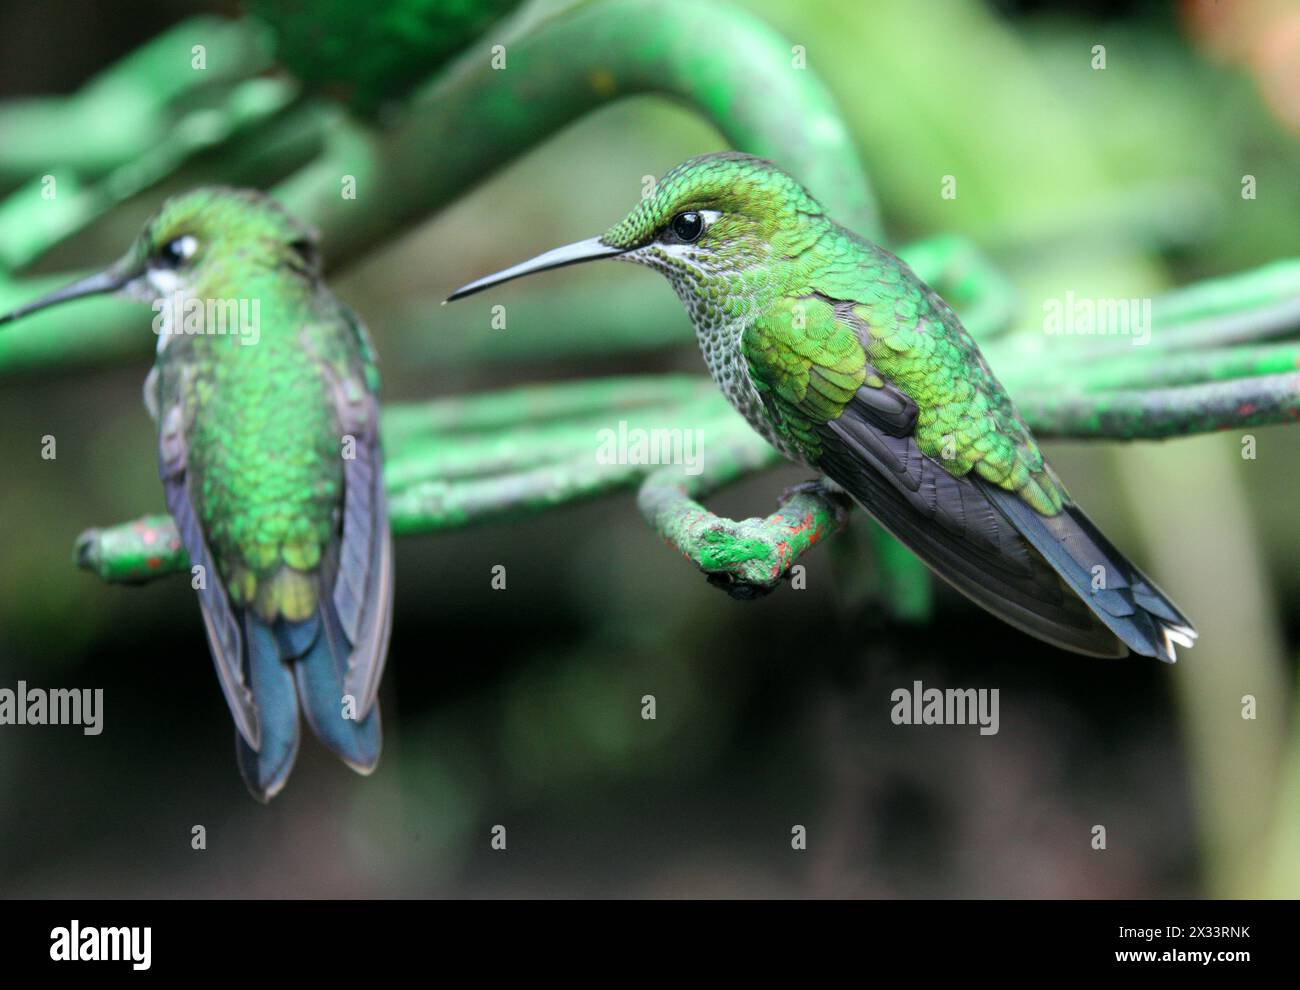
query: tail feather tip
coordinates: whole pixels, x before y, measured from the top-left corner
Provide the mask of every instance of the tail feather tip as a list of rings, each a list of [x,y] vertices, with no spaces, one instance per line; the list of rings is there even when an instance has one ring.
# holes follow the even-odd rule
[[[1187,649],[1192,649],[1198,636],[1197,632],[1190,625],[1182,624],[1172,624],[1161,622],[1160,627],[1163,638],[1162,648],[1159,658],[1169,663],[1174,663],[1177,659],[1176,647],[1180,646]]]

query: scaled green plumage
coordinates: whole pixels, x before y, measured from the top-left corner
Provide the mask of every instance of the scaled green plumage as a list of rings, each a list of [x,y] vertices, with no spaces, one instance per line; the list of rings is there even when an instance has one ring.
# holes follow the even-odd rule
[[[201,276],[187,291],[204,300],[237,297],[256,315],[256,334],[173,334],[162,337],[157,385],[161,407],[179,403],[187,426],[188,465],[197,513],[233,603],[254,607],[262,619],[302,621],[316,610],[320,590],[317,572],[324,552],[334,537],[342,488],[341,433],[328,383],[320,373],[319,361],[336,364],[337,375],[366,378],[369,370],[358,365],[359,343],[339,333],[338,322],[349,319],[339,304],[312,279],[284,276],[305,263],[295,252],[311,251],[311,234],[281,211],[257,208],[235,195],[202,190],[169,202],[150,226],[150,240],[164,244],[185,233],[197,239]]]
[[[297,754],[300,714],[325,744],[357,770],[368,773],[378,760],[381,736],[376,694],[388,647],[393,583],[391,544],[383,487],[375,361],[362,326],[321,280],[314,233],[258,192],[207,187],[173,198],[151,219],[130,251],[110,268],[23,308],[0,322],[86,295],[111,291],[154,303],[158,348],[144,396],[158,427],[159,468],[166,501],[194,568],[193,577],[214,663],[235,723],[239,766],[253,794],[266,801],[283,787]]]
[[[782,453],[817,470],[843,489],[955,587],[1011,624],[1054,644],[1091,655],[1121,656],[1128,648],[1172,662],[1175,645],[1191,646],[1196,633],[1174,605],[1094,528],[1057,480],[1013,404],[953,311],[898,258],[835,223],[807,190],[772,162],[734,152],[695,157],[669,172],[633,210],[600,238],[559,248],[454,292],[454,299],[535,271],[597,258],[616,258],[648,266],[665,274],[689,312],[709,372],[739,412]]]
[[[720,242],[713,271],[706,275],[658,254],[670,277],[685,285],[695,320],[707,324],[748,318],[740,343],[752,384],[775,405],[770,411],[780,438],[810,465],[821,455],[810,425],[836,419],[859,386],[892,384],[910,396],[920,409],[916,435],[920,448],[956,476],[974,470],[983,478],[1018,494],[1038,511],[1050,515],[1059,511],[1065,494],[1048,470],[1033,438],[974,343],[948,306],[913,274],[901,260],[834,223],[800,185],[780,169],[757,167],[749,156],[718,155],[689,161],[663,177],[654,194],[602,238],[613,245],[637,245],[685,207],[722,213],[708,232]]]

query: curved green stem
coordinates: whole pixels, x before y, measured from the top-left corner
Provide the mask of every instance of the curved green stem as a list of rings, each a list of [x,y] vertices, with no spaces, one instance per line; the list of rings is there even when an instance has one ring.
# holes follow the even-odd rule
[[[597,107],[631,95],[656,94],[682,101],[714,125],[733,147],[776,159],[820,195],[834,215],[867,236],[880,238],[878,211],[852,140],[826,88],[812,72],[795,67],[790,44],[751,15],[721,4],[680,0],[609,0],[568,11],[517,37],[486,38],[413,96],[401,125],[387,133],[364,132],[350,151],[341,147],[273,190],[291,210],[318,225],[335,263],[356,257],[459,196],[494,170]],[[358,178],[358,198],[350,201],[339,195],[339,179],[346,173]],[[491,44],[505,47],[505,69],[493,68]],[[726,45],[704,41],[726,37]]]
[[[715,516],[696,501],[742,475],[772,463],[776,452],[751,433],[751,439],[739,437],[703,475],[693,477],[672,466],[650,473],[639,490],[637,502],[644,517],[670,543],[716,583],[735,597],[750,598],[777,585],[789,572],[798,557],[843,527],[851,504],[813,484],[786,494],[777,511],[769,516],[736,521]]]

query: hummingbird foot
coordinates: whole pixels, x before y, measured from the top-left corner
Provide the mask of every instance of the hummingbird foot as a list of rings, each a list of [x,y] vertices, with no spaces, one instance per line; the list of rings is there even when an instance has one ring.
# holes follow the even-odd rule
[[[712,572],[705,574],[709,585],[720,589],[727,593],[731,598],[742,601],[751,601],[765,597],[773,592],[778,584],[756,583],[744,580],[729,572]]]
[[[778,499],[778,504],[783,506],[798,496],[805,495],[821,498],[832,499],[838,496],[847,496],[845,489],[828,477],[823,476],[817,479],[812,479],[785,488]]]

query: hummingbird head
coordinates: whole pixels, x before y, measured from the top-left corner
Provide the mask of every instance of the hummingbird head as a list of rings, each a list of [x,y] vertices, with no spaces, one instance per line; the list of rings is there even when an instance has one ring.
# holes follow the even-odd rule
[[[0,315],[0,325],[63,302],[92,295],[115,293],[143,301],[153,301],[178,293],[201,297],[222,295],[221,286],[232,265],[286,272],[312,280],[320,274],[316,234],[261,192],[220,187],[204,187],[170,198],[147,222],[129,251],[106,269],[53,292],[6,315]]]
[[[706,294],[744,301],[778,289],[789,277],[787,266],[815,242],[828,223],[820,204],[789,174],[768,160],[733,151],[695,157],[669,171],[628,215],[601,236],[550,251],[531,260],[466,285],[448,297],[450,301],[530,273],[599,258],[613,258],[642,264],[663,271],[686,302],[697,302]]]
[[[317,234],[270,198],[257,191],[206,186],[169,199],[146,224],[128,258],[147,288],[147,294],[155,297],[180,290],[204,296],[230,264],[315,277],[320,273]]]

